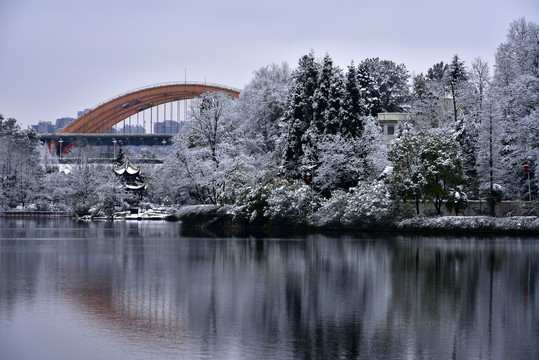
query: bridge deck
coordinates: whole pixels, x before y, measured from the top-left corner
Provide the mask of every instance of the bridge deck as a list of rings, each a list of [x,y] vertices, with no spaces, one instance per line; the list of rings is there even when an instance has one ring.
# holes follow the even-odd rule
[[[136,165],[142,164],[163,164],[163,159],[151,158],[134,158],[129,160]],[[109,158],[90,158],[87,160],[89,164],[112,164],[115,159]],[[58,160],[60,164],[77,164],[80,160],[76,158],[67,158],[63,157],[63,158]]]
[[[38,138],[42,141],[49,142],[62,140],[63,148],[67,148],[70,144],[82,144],[102,146],[111,146],[114,144],[113,140],[120,142],[121,140],[123,146],[139,146],[143,145],[147,146],[166,145],[171,145],[174,134],[103,134],[74,134],[63,133],[59,134],[55,133],[56,134],[38,134]]]

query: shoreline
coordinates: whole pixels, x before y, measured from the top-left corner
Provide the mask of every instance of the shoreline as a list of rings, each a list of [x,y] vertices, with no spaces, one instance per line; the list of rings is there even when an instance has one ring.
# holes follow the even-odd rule
[[[27,211],[12,211],[0,212],[0,217],[26,219],[37,218],[70,218],[81,221],[177,221],[192,229],[215,231],[255,233],[267,234],[306,233],[343,233],[356,232],[379,233],[398,233],[432,235],[516,235],[535,236],[539,239],[539,217],[535,216],[492,217],[486,216],[463,216],[415,217],[388,224],[374,224],[362,227],[335,227],[323,226],[319,227],[304,225],[289,225],[274,223],[251,224],[234,219],[232,215],[228,213],[226,206],[210,205],[198,206],[185,206],[171,213],[167,211],[151,210],[135,214],[122,213],[116,214],[112,217],[74,217],[65,212]]]
[[[298,232],[305,233],[336,232],[345,233],[349,232],[398,233],[436,235],[517,235],[536,236],[539,240],[539,217],[533,216],[494,217],[484,216],[450,216],[428,217],[414,217],[393,223],[373,224],[363,227],[341,227],[297,225],[294,226],[274,223],[250,224],[244,221],[235,220],[227,211],[227,207],[214,206],[187,206],[182,208],[174,214],[174,218],[186,225],[195,228],[213,230],[217,229],[242,230],[250,232],[275,233]]]

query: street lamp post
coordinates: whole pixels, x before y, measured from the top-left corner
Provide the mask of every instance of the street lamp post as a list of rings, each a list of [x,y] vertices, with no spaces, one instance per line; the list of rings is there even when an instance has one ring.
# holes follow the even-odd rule
[[[531,201],[531,187],[530,178],[529,167],[526,163],[524,166],[524,171],[527,175],[528,179],[528,184],[529,198],[530,203]]]
[[[61,161],[62,157],[62,147],[63,139],[59,139],[59,141],[58,141],[60,145],[60,150],[59,155],[60,155],[59,157]]]
[[[113,144],[113,159],[117,158],[116,157],[115,152],[117,140],[115,139],[112,140]]]

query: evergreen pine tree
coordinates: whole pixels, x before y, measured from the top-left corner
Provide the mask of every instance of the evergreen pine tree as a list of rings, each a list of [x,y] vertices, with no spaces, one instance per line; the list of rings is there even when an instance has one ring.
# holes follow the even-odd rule
[[[418,131],[429,131],[433,128],[437,128],[442,127],[448,123],[454,125],[454,118],[452,115],[452,111],[446,102],[446,97],[447,89],[446,82],[448,69],[448,65],[441,62],[435,64],[429,68],[425,77],[417,76],[414,80],[413,88],[415,96],[412,105],[414,112],[421,113],[421,120],[417,125]]]
[[[455,125],[455,137],[461,148],[463,159],[464,172],[466,176],[466,186],[469,187],[477,175],[477,144],[479,133],[478,125],[473,118],[466,116],[457,121]]]
[[[503,182],[505,194],[510,198],[516,199],[527,198],[528,192],[527,176],[524,176],[523,165],[527,164],[530,170],[532,198],[537,190],[538,180],[537,175],[537,165],[539,161],[539,152],[536,145],[539,141],[539,136],[535,130],[539,119],[539,44],[537,40],[539,35],[539,24],[526,21],[523,17],[511,23],[506,41],[499,46],[495,55],[495,70],[492,84],[496,103],[500,108],[500,125],[503,136],[501,140],[503,146],[501,162],[505,171]]]
[[[427,79],[431,81],[442,81],[445,77],[445,75],[448,70],[448,65],[443,63],[443,60],[442,62],[434,64],[431,68],[428,69],[427,74]]]
[[[341,72],[339,68],[333,66],[333,61],[327,53],[323,61],[317,90],[315,91],[314,102],[315,109],[314,124],[319,134],[335,134],[339,131],[341,124],[340,113],[342,94],[342,89],[343,81]]]
[[[325,56],[322,62],[317,64],[312,53],[301,58],[298,69],[293,74],[293,84],[289,94],[287,107],[283,120],[287,130],[284,143],[285,147],[283,166],[287,177],[300,179],[309,171],[312,175],[312,184],[326,195],[335,188],[347,189],[354,186],[361,179],[371,178],[373,174],[379,173],[379,164],[383,163],[374,153],[385,154],[385,146],[383,151],[374,144],[383,143],[379,129],[371,115],[375,115],[379,97],[378,85],[365,66],[355,67],[352,62],[345,77],[340,69],[334,65],[329,55]]]
[[[447,81],[449,88],[451,92],[451,96],[453,108],[453,115],[455,123],[458,121],[459,110],[462,110],[460,104],[460,97],[463,93],[468,81],[468,77],[464,62],[459,59],[458,55],[455,54],[450,65],[449,65],[447,73]]]
[[[284,168],[290,178],[298,178],[301,176],[300,167],[303,154],[303,145],[306,140],[306,134],[313,121],[314,115],[314,95],[318,85],[318,65],[314,58],[314,53],[313,52],[303,56],[299,61],[299,65],[292,75],[293,81],[292,89],[289,96],[287,109],[284,116],[283,121],[288,126],[287,138],[285,143],[286,149],[284,153]]]
[[[125,155],[123,151],[123,145],[121,141],[119,141],[119,148],[117,156],[115,160],[115,164],[120,165],[124,164],[125,160]]]
[[[318,85],[314,93],[313,102],[314,113],[313,116],[313,122],[310,124],[315,127],[315,131],[319,134],[323,134],[325,132],[326,122],[328,116],[327,112],[329,112],[329,95],[333,78],[333,62],[327,53],[323,61],[318,81]]]
[[[342,118],[341,133],[345,136],[349,134],[353,139],[361,136],[364,130],[364,126],[361,115],[365,115],[365,105],[364,101],[361,97],[361,94],[358,82],[358,73],[353,62],[352,62],[347,71],[344,86],[343,97],[341,111],[341,120]]]
[[[362,107],[360,111],[360,115],[368,115],[375,116],[381,111],[380,98],[380,90],[378,85],[374,78],[371,75],[368,68],[365,64],[359,64],[357,71],[357,80],[358,86],[360,90],[360,96],[362,100]]]
[[[409,99],[409,89],[408,84],[409,74],[404,64],[398,65],[392,61],[386,60],[381,60],[378,58],[371,58],[363,61],[360,66],[366,68],[369,74],[375,81],[378,86],[380,95],[378,106],[373,108],[371,115],[375,116],[380,112],[403,112]]]

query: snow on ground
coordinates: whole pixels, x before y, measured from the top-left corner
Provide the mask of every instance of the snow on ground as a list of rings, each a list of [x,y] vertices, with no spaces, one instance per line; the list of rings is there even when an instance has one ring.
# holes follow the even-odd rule
[[[444,216],[435,218],[417,217],[404,220],[398,223],[397,227],[401,230],[412,231],[434,231],[481,232],[487,232],[491,233],[500,232],[515,232],[534,233],[539,236],[539,217],[531,216],[519,216],[502,218],[498,218],[483,216]]]

